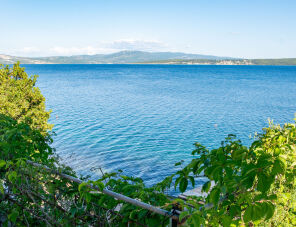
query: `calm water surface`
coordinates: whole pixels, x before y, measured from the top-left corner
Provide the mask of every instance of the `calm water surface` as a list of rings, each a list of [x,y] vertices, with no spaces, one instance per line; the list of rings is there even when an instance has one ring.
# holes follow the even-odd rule
[[[81,174],[90,174],[95,177],[97,172],[91,171],[91,167],[100,167],[106,171],[122,169],[126,174],[141,177],[150,185],[161,180],[176,170],[173,164],[180,160],[190,160],[194,142],[198,141],[211,148],[219,145],[221,140],[231,133],[235,134],[248,146],[251,142],[250,135],[260,131],[262,127],[267,126],[267,119],[272,118],[277,124],[293,120],[296,109],[296,67],[282,66],[178,66],[146,65],[25,65],[29,74],[39,74],[38,84],[47,101],[47,108],[52,110],[51,121],[54,125],[55,136],[53,145],[66,164],[70,165]]]

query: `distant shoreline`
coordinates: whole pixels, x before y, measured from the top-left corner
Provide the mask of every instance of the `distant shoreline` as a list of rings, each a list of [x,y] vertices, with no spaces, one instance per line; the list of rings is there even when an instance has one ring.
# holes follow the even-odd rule
[[[278,66],[276,65],[295,66],[296,64],[296,59],[292,58],[294,59],[242,59],[232,60],[228,59],[222,60],[199,59],[191,59],[185,60],[181,59],[173,60],[160,61],[152,62],[145,62],[145,64],[157,64],[178,65],[268,65],[272,66],[270,65]]]
[[[166,66],[164,65],[170,66],[168,65],[183,66],[296,66],[296,64],[201,64],[196,63],[192,64],[188,64],[174,63],[21,63],[21,65],[161,65]],[[0,63],[0,64],[7,65],[7,64]],[[10,65],[14,63],[9,63],[9,66]]]
[[[296,66],[296,63],[295,65],[277,64],[187,64],[169,63],[171,64],[165,63],[21,63],[21,65],[151,65],[176,66]],[[0,63],[0,65],[11,65],[14,63],[8,63],[10,64],[4,63]]]
[[[225,62],[219,63],[221,62],[213,63],[212,62],[206,63],[202,63],[172,62],[141,62],[121,63],[67,63],[47,62],[29,62],[24,63],[20,61],[21,65],[174,65],[191,66],[195,66],[193,65],[199,66],[203,65],[207,66],[215,66],[213,65],[219,66],[217,65],[226,66],[296,66],[296,62],[290,63],[271,63],[273,62],[267,63],[245,63]],[[6,65],[10,65],[15,63],[17,61],[13,62],[1,62],[0,60],[0,64]]]
[[[141,64],[146,65],[150,64],[167,65],[276,65],[296,66],[296,58],[265,59],[247,59],[215,56],[209,55],[192,54],[173,52],[154,52],[132,51],[122,51],[117,53],[109,54],[85,55],[62,56],[40,57],[22,57],[0,54],[0,64],[12,64],[19,61],[22,64]]]

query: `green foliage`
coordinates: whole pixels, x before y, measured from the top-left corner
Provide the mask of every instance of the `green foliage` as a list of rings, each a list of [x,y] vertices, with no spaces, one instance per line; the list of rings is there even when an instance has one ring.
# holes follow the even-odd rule
[[[135,206],[131,204],[120,201],[113,198],[108,195],[100,193],[101,194],[96,194],[96,198],[88,198],[90,191],[87,185],[91,184],[98,187],[99,191],[103,191],[103,188],[107,188],[110,190],[138,200],[149,204],[154,206],[159,207],[170,210],[172,207],[169,200],[167,196],[162,193],[155,187],[150,188],[145,186],[142,179],[138,178],[131,177],[123,175],[121,171],[110,173],[104,174],[101,178],[96,181],[90,181],[87,183],[83,183],[79,185],[80,190],[80,194],[90,202],[96,202],[99,206],[104,207],[110,210],[117,208],[119,214],[122,218],[122,226],[130,220],[135,220],[139,223],[143,225],[154,226],[165,226],[169,222],[168,218],[158,215],[152,213],[148,211]],[[158,223],[156,225],[152,223]]]
[[[296,124],[286,124],[282,127],[271,122],[269,127],[264,129],[263,133],[259,135],[249,148],[242,145],[240,141],[236,139],[234,135],[229,135],[218,149],[209,150],[197,143],[192,155],[198,155],[186,167],[179,171],[174,176],[177,180],[181,191],[186,190],[187,183],[181,182],[191,176],[197,179],[202,172],[209,180],[203,185],[202,190],[209,193],[204,197],[191,197],[189,203],[184,203],[183,208],[184,211],[181,217],[188,216],[187,223],[196,226],[204,225],[208,226],[253,225],[282,226],[296,226],[296,221],[295,208],[296,202],[295,198],[296,192]],[[211,206],[201,206],[206,203]],[[211,181],[214,184],[211,190]],[[178,182],[181,176],[182,180]]]
[[[39,130],[44,133],[52,128],[52,125],[48,124],[47,122],[51,113],[45,110],[45,99],[40,92],[39,88],[35,87],[37,76],[28,77],[28,76],[22,67],[17,62],[11,69],[9,66],[3,67],[5,66],[0,67],[0,113],[11,117],[19,122],[25,122],[34,128]]]
[[[50,165],[53,161],[52,154],[53,156],[53,151],[49,144],[53,141],[49,135],[42,135],[39,130],[31,129],[31,127],[25,123],[17,123],[17,121],[9,117],[0,114],[0,144],[1,158],[4,160],[0,160],[0,167],[4,165],[4,164],[5,160],[10,160],[10,161],[17,160],[21,158],[23,159],[30,160],[48,165]]]

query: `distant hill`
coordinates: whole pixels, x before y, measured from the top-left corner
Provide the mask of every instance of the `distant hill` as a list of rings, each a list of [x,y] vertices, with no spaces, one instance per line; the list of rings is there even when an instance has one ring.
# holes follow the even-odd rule
[[[251,59],[252,64],[257,65],[296,65],[296,58],[284,58],[280,59]]]
[[[284,58],[280,59],[173,59],[167,60],[157,61],[143,62],[146,64],[168,64],[189,65],[296,65],[296,58]]]
[[[117,53],[109,54],[86,55],[66,56],[40,57],[36,58],[22,57],[18,57],[6,55],[0,55],[0,63],[5,64],[10,64],[14,62],[19,61],[23,64],[122,64],[137,63],[146,62],[167,60],[174,59],[215,59],[230,59],[232,58],[207,55],[191,54],[176,52],[154,52],[132,51],[122,51]]]
[[[34,58],[24,57],[20,57],[5,55],[0,55],[0,64],[11,64],[15,62],[19,61],[23,64],[137,64],[185,64],[183,65],[192,64],[202,64],[225,65],[296,65],[296,58],[270,59],[244,59],[225,57],[221,57],[209,55],[191,54],[184,53],[178,52],[155,52],[133,51],[122,51],[116,53],[108,54],[86,55],[64,56],[40,57]]]

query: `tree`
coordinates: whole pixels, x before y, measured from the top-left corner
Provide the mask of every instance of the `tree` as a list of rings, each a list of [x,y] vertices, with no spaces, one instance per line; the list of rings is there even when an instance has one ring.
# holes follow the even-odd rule
[[[19,122],[25,122],[33,128],[40,130],[43,134],[52,129],[52,125],[48,124],[48,120],[50,116],[50,111],[46,111],[45,106],[45,99],[38,88],[35,86],[37,79],[36,75],[29,77],[19,63],[15,63],[11,69],[9,66],[0,66],[0,113],[11,117]]]

